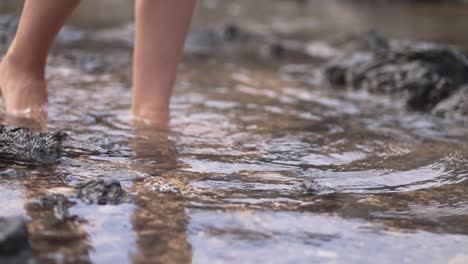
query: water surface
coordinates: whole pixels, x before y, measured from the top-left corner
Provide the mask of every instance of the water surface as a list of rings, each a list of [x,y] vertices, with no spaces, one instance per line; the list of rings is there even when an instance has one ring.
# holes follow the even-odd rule
[[[86,40],[54,48],[48,67],[50,101],[48,129],[65,131],[69,136],[64,155],[56,167],[40,167],[0,163],[0,171],[14,170],[25,175],[12,180],[0,177],[1,216],[22,215],[28,218],[32,241],[38,256],[46,263],[374,263],[466,263],[468,239],[468,135],[466,125],[452,123],[419,113],[406,111],[400,102],[386,98],[332,91],[318,85],[298,81],[293,72],[311,68],[293,61],[236,56],[185,57],[172,103],[173,130],[166,132],[132,127],[129,114],[131,50],[123,45],[110,45]],[[463,31],[454,26],[447,30],[419,31],[422,21],[443,27],[448,13],[457,21],[467,21],[453,9],[468,9],[466,5],[448,6],[428,5],[392,7],[390,14],[416,22],[407,27],[387,22],[374,14],[383,8],[311,1],[307,6],[296,2],[264,1],[201,1],[194,27],[236,22],[254,28],[261,28],[304,39],[363,29],[372,21],[390,35],[465,44]],[[37,198],[48,192],[67,193],[80,183],[98,178],[118,180],[132,197],[131,202],[117,206],[87,205],[77,199],[70,211],[75,218],[59,224],[53,221],[55,213],[37,206]],[[81,32],[112,31],[114,26],[129,23],[131,16],[130,1],[120,1],[119,16],[98,18],[88,10],[95,8],[96,12],[109,3],[88,1],[71,21]],[[333,14],[347,22],[322,20],[324,14]],[[121,34],[131,34],[129,27],[123,27]],[[5,3],[5,10],[11,11],[16,8]],[[408,10],[420,12],[410,18]]]

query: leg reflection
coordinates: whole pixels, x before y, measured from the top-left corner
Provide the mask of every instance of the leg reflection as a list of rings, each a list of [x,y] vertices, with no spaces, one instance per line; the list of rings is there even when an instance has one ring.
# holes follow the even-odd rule
[[[145,173],[146,178],[135,181],[134,190],[137,194],[133,202],[137,208],[131,219],[132,224],[137,237],[137,251],[132,259],[134,263],[191,263],[192,250],[187,235],[187,225],[189,220],[186,211],[185,201],[179,194],[172,192],[158,192],[149,187],[156,178],[160,180],[174,180],[169,178],[177,168],[177,153],[170,139],[170,132],[147,130],[141,128],[136,130],[136,136],[132,142],[132,148],[135,153],[133,166],[134,170]]]
[[[34,250],[39,259],[46,263],[91,263],[90,256],[90,252],[92,248],[89,241],[89,235],[85,230],[83,221],[67,213],[68,209],[75,205],[63,195],[57,194],[53,194],[49,191],[56,189],[67,189],[66,185],[56,179],[52,176],[34,176],[30,175],[24,184],[25,196],[25,210],[30,219],[28,225],[28,229]]]

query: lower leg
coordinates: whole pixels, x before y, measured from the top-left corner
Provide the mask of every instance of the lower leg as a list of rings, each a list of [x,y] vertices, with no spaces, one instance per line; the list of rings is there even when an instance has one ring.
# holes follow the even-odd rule
[[[78,4],[80,0],[26,0],[24,6],[17,32],[15,37],[8,51],[0,63],[0,86],[3,98],[5,103],[7,114],[22,117],[41,118],[45,116],[45,109],[47,102],[47,95],[45,79],[45,70],[48,52],[58,32],[71,12]]]
[[[164,127],[168,125],[169,119],[169,103],[185,39],[192,15],[196,0],[136,0],[136,32],[134,58],[133,75],[134,89],[133,94],[132,111],[136,119],[144,120],[156,125]]]

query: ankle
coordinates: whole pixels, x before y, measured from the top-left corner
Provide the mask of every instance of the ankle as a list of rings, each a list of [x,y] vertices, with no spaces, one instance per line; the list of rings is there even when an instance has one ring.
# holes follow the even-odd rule
[[[132,112],[134,119],[138,122],[142,122],[148,125],[154,125],[162,127],[166,127],[169,125],[170,117],[170,112],[169,107],[140,106],[142,105],[135,106],[135,104],[132,108]]]
[[[45,80],[45,62],[41,62],[29,59],[25,56],[18,55],[15,53],[9,50],[1,60],[1,64],[6,68],[9,74],[23,74],[27,75],[31,78],[38,80]]]

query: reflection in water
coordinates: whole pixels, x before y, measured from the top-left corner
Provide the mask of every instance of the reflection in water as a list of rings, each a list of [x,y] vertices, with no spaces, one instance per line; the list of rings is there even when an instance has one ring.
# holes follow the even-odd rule
[[[90,263],[90,253],[92,250],[92,245],[89,240],[89,234],[86,230],[84,219],[80,219],[66,213],[58,212],[60,206],[56,204],[59,200],[45,198],[46,193],[51,194],[55,192],[67,191],[69,188],[60,180],[48,175],[53,172],[53,167],[36,175],[26,172],[28,176],[23,181],[25,199],[23,201],[27,216],[31,219],[28,225],[28,229],[30,233],[31,241],[39,259],[48,263]],[[64,201],[66,209],[74,204],[69,200]],[[65,215],[65,218],[60,218]]]
[[[10,201],[10,202],[2,204],[0,214],[1,216],[10,217],[24,214],[23,205],[23,189],[22,187],[7,181],[2,181],[2,183],[0,186],[0,200],[3,201]]]
[[[117,206],[110,206],[88,205],[80,202],[69,211],[81,218],[86,222],[81,228],[88,234],[87,238],[87,242],[90,248],[88,254],[91,263],[116,263],[129,261],[129,253],[134,251],[134,246],[136,239],[135,235],[128,223],[130,217],[135,206],[131,204],[125,204]],[[78,251],[73,251],[73,254],[81,255]]]
[[[145,178],[136,180],[133,187],[137,193],[134,202],[136,209],[131,217],[131,221],[136,237],[137,252],[132,257],[133,263],[191,263],[191,246],[188,241],[186,229],[189,221],[186,211],[186,202],[179,193],[169,192],[156,192],[151,188],[153,184],[162,183],[177,180],[170,171],[177,168],[177,153],[170,138],[170,133],[163,131],[154,131],[154,129],[140,127],[135,130],[136,137],[132,139],[131,145],[135,154],[132,160],[132,169],[147,174]],[[157,175],[161,182],[154,182]]]
[[[53,168],[48,168],[44,171],[31,174],[26,170],[19,170],[13,175],[23,175],[21,185],[14,181],[1,182],[5,189],[4,196],[17,203],[11,203],[9,208],[3,207],[5,211],[1,216],[19,215],[24,202],[26,215],[31,219],[28,225],[34,249],[38,252],[37,257],[47,263],[121,263],[127,260],[133,263],[191,263],[191,246],[188,241],[186,229],[188,218],[186,211],[186,202],[179,193],[158,193],[151,188],[156,179],[167,179],[167,182],[177,180],[171,172],[177,165],[177,155],[168,132],[158,132],[137,128],[136,135],[130,144],[134,153],[131,163],[132,170],[147,176],[134,179],[132,186],[132,203],[115,206],[88,205],[76,199],[65,200],[70,211],[63,220],[58,216],[56,200],[46,198],[55,193],[69,195],[74,189],[59,179],[46,175],[54,173]],[[8,192],[6,188],[12,188]]]
[[[187,56],[180,70],[180,76],[172,103],[173,132],[132,127],[128,112],[131,96],[130,84],[131,52],[126,45],[108,45],[98,41],[91,47],[85,41],[56,48],[50,58],[48,72],[50,103],[48,128],[62,130],[69,134],[62,159],[55,168],[35,168],[22,165],[0,164],[0,200],[5,201],[0,208],[0,216],[28,215],[32,240],[38,256],[47,263],[204,263],[208,261],[229,262],[318,262],[363,263],[384,260],[399,262],[404,258],[411,263],[466,261],[468,200],[467,127],[405,110],[395,100],[329,91],[317,87],[316,64],[302,66],[303,61],[261,60],[244,55],[203,57]],[[259,1],[200,1],[199,14],[208,14],[204,20],[199,15],[195,27],[214,21],[240,21],[254,28],[261,27],[306,38],[310,35],[327,34],[341,27],[335,23],[323,28],[320,19],[330,13],[347,12],[340,23],[361,29],[361,19],[378,15],[354,16],[366,8],[337,5],[328,0],[303,6],[287,1],[277,1],[267,6]],[[43,194],[52,192],[69,193],[77,184],[95,179],[118,179],[131,198],[129,203],[117,206],[87,205],[71,196],[70,217],[61,222],[52,206],[43,206],[37,201]],[[449,8],[426,4],[424,9],[413,6],[406,8],[417,12],[413,19],[421,20],[418,15],[433,11],[435,20],[445,20]],[[311,85],[300,83],[295,79],[294,70],[310,71]],[[103,8],[109,1],[95,2],[89,1],[81,8]],[[89,17],[79,11],[73,23],[80,24]],[[132,34],[129,26],[118,31],[127,37]],[[312,16],[308,9],[324,10],[322,15]],[[113,18],[104,18],[99,24],[114,23]],[[103,33],[115,30],[104,28]],[[391,30],[402,30],[395,25]]]
[[[427,259],[428,247],[434,256],[429,262],[436,263],[462,263],[468,259],[464,251],[468,238],[460,235],[443,235],[426,232],[406,233],[400,233],[381,225],[376,225],[360,220],[349,220],[331,216],[294,212],[290,213],[278,212],[207,212],[195,210],[191,214],[191,223],[189,229],[191,235],[191,241],[194,246],[194,258],[200,263],[214,262],[219,263],[370,263],[390,263],[403,261],[409,263],[426,263]],[[422,245],[416,241],[423,241]],[[381,254],[382,250],[388,253]]]
[[[135,253],[132,257],[133,263],[191,263],[192,255],[192,250],[187,236],[186,227],[189,220],[186,211],[185,202],[179,198],[169,194],[159,195],[149,192],[138,192],[139,195],[135,202],[137,208],[131,218],[133,229],[137,237],[136,242],[137,248]]]
[[[137,171],[152,175],[158,175],[165,171],[177,168],[177,152],[174,145],[169,131],[160,131],[150,127],[138,126],[134,132],[136,136],[131,141],[131,146],[134,153],[132,160],[132,167]]]

